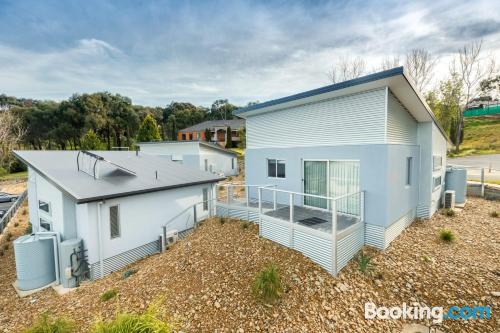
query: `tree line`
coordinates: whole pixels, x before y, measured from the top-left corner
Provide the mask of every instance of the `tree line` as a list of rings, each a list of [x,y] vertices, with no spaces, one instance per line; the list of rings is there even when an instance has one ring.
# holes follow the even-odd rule
[[[206,120],[232,119],[232,113],[237,107],[224,99],[216,100],[209,108],[182,102],[173,102],[165,107],[151,107],[133,104],[129,97],[107,92],[99,92],[90,94],[76,94],[61,102],[24,99],[4,95],[0,95],[0,168],[15,169],[17,164],[10,154],[11,149],[19,148],[39,150],[46,149],[111,149],[115,147],[133,147],[136,141],[176,140],[178,130],[197,124]]]

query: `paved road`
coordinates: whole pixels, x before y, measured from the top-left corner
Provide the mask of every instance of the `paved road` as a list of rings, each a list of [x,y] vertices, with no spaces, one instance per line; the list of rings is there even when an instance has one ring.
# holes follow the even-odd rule
[[[487,155],[473,156],[454,158],[448,158],[447,163],[449,164],[464,165],[462,166],[472,167],[467,169],[468,175],[468,179],[479,180],[480,178],[480,169],[485,167],[485,176],[486,180],[500,180],[500,154],[494,154],[492,155]]]

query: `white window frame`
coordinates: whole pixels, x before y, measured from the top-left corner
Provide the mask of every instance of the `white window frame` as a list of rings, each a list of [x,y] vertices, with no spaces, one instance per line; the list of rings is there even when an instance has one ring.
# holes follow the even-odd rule
[[[266,158],[266,174],[267,178],[272,179],[286,179],[286,169],[287,171],[286,164],[286,159],[272,158]],[[278,161],[283,162],[283,163],[285,167],[285,176],[283,177],[278,177]],[[273,160],[275,161],[275,176],[270,176],[269,173],[269,161],[270,161]]]
[[[406,156],[405,173],[405,185],[406,187],[410,187],[412,185],[413,167],[413,158],[412,156],[408,156],[407,158]]]
[[[38,202],[38,210],[43,214],[48,216],[52,216],[52,209],[51,202],[43,199],[39,199]],[[46,203],[48,206],[48,212],[40,208],[40,202]]]
[[[433,191],[435,191],[441,188],[442,184],[442,175],[436,175],[438,176],[433,176]],[[437,185],[436,186],[436,181],[439,177],[440,181],[441,182]]]
[[[235,157],[231,158],[231,164],[232,168],[230,168],[234,170],[235,168],[235,158],[233,158]]]
[[[433,171],[441,170],[442,169],[443,157],[440,155],[433,155]],[[437,164],[437,161],[439,161],[439,164]]]
[[[208,203],[209,197],[209,189],[207,188],[203,188],[202,191],[203,210],[205,212],[209,210],[209,201]]]
[[[204,159],[204,170],[208,172],[209,170],[208,159]]]
[[[110,239],[116,239],[121,237],[121,232],[120,209],[120,204],[112,204],[114,205],[110,205],[108,209],[109,213],[109,223]],[[117,207],[117,217],[118,231],[118,235],[113,236],[112,234],[111,225],[111,208],[113,207]]]
[[[53,231],[53,225],[52,221],[49,220],[43,217],[40,217],[39,220],[39,229],[42,230],[49,231]],[[45,229],[47,228],[42,227],[42,223],[50,225],[49,230]]]

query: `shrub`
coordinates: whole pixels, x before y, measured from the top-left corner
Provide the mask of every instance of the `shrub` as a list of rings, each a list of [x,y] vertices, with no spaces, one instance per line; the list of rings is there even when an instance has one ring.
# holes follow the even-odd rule
[[[3,176],[8,174],[8,171],[5,169],[1,167],[0,168],[0,176]]]
[[[18,227],[19,225],[18,221],[17,223],[16,221],[14,224],[14,227]]]
[[[138,272],[137,271],[136,269],[131,269],[129,270],[128,270],[124,272],[123,271],[122,277],[125,279]]]
[[[221,225],[225,224],[226,220],[224,217],[219,217],[219,220],[218,220]]]
[[[491,213],[490,211],[490,216],[494,218],[497,218],[499,215],[500,214],[496,211],[492,211]]]
[[[440,236],[441,240],[445,241],[446,242],[452,242],[454,241],[456,237],[455,236],[451,230],[444,229],[440,231]]]
[[[372,259],[370,256],[362,252],[361,252],[358,257],[358,267],[360,272],[365,273],[373,269],[373,265],[371,261]]]
[[[9,248],[9,244],[4,244],[3,249],[5,251],[7,251]]]
[[[455,216],[455,211],[453,209],[449,208],[448,208],[444,210],[444,214],[445,216],[449,216],[451,217]]]
[[[270,303],[274,302],[280,298],[284,290],[277,266],[272,264],[263,269],[256,277],[253,283],[252,287],[254,294],[265,302]]]
[[[29,222],[27,228],[26,226],[25,234],[32,234],[32,224],[30,223]]]
[[[248,229],[250,225],[250,223],[248,222],[243,222],[241,226],[242,229]]]
[[[107,301],[117,296],[118,292],[116,289],[111,289],[109,290],[108,290],[102,294],[100,296],[101,301]]]
[[[232,181],[233,179],[233,177],[232,176],[228,176],[227,179],[228,181]]]
[[[26,333],[67,333],[74,332],[75,328],[74,323],[64,318],[53,318],[49,317],[48,313],[43,313],[37,321],[29,328],[21,332]]]
[[[6,235],[6,241],[10,241],[12,238],[12,233],[10,232],[9,231]]]
[[[110,321],[106,321],[98,320],[92,328],[91,333],[159,333],[168,333],[172,332],[172,328],[170,324],[161,320],[158,315],[157,307],[149,307],[147,311],[143,314],[137,314],[123,313],[117,314],[116,318]]]

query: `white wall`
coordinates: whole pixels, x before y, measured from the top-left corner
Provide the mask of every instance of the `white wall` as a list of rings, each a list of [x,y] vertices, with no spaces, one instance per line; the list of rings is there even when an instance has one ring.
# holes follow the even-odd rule
[[[417,143],[417,122],[409,112],[393,94],[389,90],[388,95],[387,109],[388,107],[387,122],[387,143],[394,144],[404,144],[413,145]]]
[[[201,170],[205,170],[205,159],[209,160],[208,161],[209,168],[211,164],[214,165],[213,172],[217,173],[221,173],[227,176],[232,176],[237,175],[238,171],[237,159],[236,156],[227,154],[223,152],[219,152],[215,150],[206,147],[200,146],[200,160],[199,165]],[[233,158],[235,160],[232,162]]]
[[[138,144],[140,147],[140,151],[145,153],[156,154],[176,155],[195,154],[199,154],[199,144],[196,142],[176,142],[172,143],[164,142],[158,142],[156,143],[148,143]]]
[[[446,158],[447,148],[447,142],[445,138],[441,133],[436,124],[432,123],[432,155],[437,155],[442,157],[442,166],[440,170],[432,171],[432,177],[441,176],[441,180],[442,186],[438,188],[432,190],[431,199],[431,216],[439,207],[440,203],[444,190],[444,184],[446,169],[447,162]],[[432,169],[432,162],[431,166]]]
[[[181,188],[107,200],[101,206],[101,232],[103,247],[102,246],[103,259],[108,258],[157,240],[164,224],[187,208],[198,202],[202,202],[202,189],[207,187],[211,197],[211,184],[205,184]],[[99,261],[99,250],[97,227],[97,216],[98,202],[78,205],[77,211],[79,236],[83,238],[85,245],[88,250],[89,264]],[[120,225],[121,236],[117,238],[111,239],[110,234],[109,207],[117,204],[119,205]],[[186,222],[192,223],[192,210],[188,210],[188,213],[184,214],[170,225],[168,229],[176,229],[180,231],[186,229]],[[200,203],[197,211],[199,216],[209,213],[203,211]]]
[[[385,143],[386,95],[386,88],[373,90],[286,109],[248,117],[246,122],[247,132],[247,149],[266,148],[275,148],[344,145]]]
[[[53,231],[59,232],[61,235],[64,231],[63,193],[56,187],[50,183],[42,176],[35,171],[31,170],[35,174],[36,180],[36,196],[28,197],[28,199],[31,203],[29,208],[35,210],[36,214],[30,215],[30,219],[33,218],[31,222],[36,230],[39,231],[38,227],[40,218],[47,220],[52,222]],[[38,209],[38,201],[41,200],[50,203],[50,214],[47,213]]]

